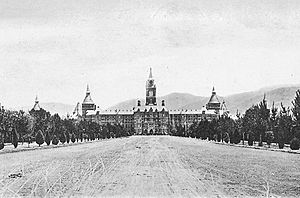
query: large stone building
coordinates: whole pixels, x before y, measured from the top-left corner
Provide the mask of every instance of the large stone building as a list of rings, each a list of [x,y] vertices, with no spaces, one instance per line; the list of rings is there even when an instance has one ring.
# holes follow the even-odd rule
[[[168,110],[166,107],[166,101],[157,101],[156,93],[156,85],[152,74],[152,70],[150,69],[149,77],[146,82],[146,97],[145,104],[141,104],[140,100],[137,101],[137,105],[131,109],[125,110],[99,110],[91,98],[92,97],[88,86],[87,89],[86,96],[82,104],[82,119],[88,120],[100,123],[102,125],[109,123],[112,124],[121,124],[126,130],[136,134],[168,134],[172,127],[179,125],[183,125],[186,129],[193,123],[205,119],[209,120],[218,119],[221,114],[228,113],[224,102],[221,104],[217,96],[214,87],[211,96],[205,108],[205,106],[198,109],[190,110],[185,109],[177,110]],[[79,105],[77,105],[75,110],[78,114]]]

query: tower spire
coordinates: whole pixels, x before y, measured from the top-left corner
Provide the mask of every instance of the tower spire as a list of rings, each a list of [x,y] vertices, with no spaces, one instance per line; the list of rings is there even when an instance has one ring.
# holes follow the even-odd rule
[[[150,67],[149,79],[153,78],[152,73],[152,68]]]
[[[216,94],[215,87],[213,85],[212,94]]]
[[[39,103],[38,96],[39,95],[36,95],[35,102],[35,103]]]
[[[86,93],[89,94],[90,92],[89,85],[87,83],[87,88]]]
[[[146,103],[147,107],[149,105],[157,105],[156,100],[156,87],[152,74],[152,69],[150,66],[150,70],[149,77],[146,83]]]
[[[89,85],[87,85],[86,95],[82,103],[82,116],[85,117],[88,110],[95,110],[95,106],[96,107],[94,102],[93,101],[91,97],[90,88],[89,90]]]
[[[32,110],[37,111],[41,110],[40,109],[39,100],[38,101],[38,97],[36,94],[35,103],[32,109]]]

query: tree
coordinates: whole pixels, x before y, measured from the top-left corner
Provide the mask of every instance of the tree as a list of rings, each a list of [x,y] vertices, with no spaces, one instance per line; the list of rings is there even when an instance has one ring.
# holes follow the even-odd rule
[[[1,151],[4,147],[4,143],[1,133],[0,135],[0,149]]]
[[[49,130],[49,128],[46,132],[45,141],[48,146],[50,145],[51,141]]]
[[[224,140],[227,144],[230,140],[230,137],[228,132],[227,132],[225,133],[224,134]]]
[[[278,144],[280,149],[282,149],[283,148],[285,143],[289,143],[294,136],[291,131],[292,125],[293,125],[293,121],[291,116],[285,107],[284,107],[281,102],[281,108],[279,114],[278,121],[278,125],[276,130],[277,134]]]
[[[27,135],[23,136],[24,140],[28,143],[28,148],[32,142],[33,138],[34,139],[31,135],[32,134],[25,134]]]
[[[183,137],[184,131],[185,131],[183,126],[181,124],[177,125],[176,125],[175,129],[176,127],[176,136],[178,136]],[[199,138],[198,136],[197,138]]]
[[[80,141],[83,142],[83,133],[80,133]]]
[[[293,102],[292,101],[293,106],[292,110],[294,119],[297,125],[300,126],[300,89],[296,91],[296,96]]]
[[[234,130],[234,132],[231,139],[230,138],[231,143],[238,144],[240,143],[241,139],[240,133],[239,132],[237,128]]]
[[[250,131],[250,133],[248,133],[248,144],[249,146],[253,146],[253,142],[254,140],[253,135]]]
[[[41,130],[39,130],[36,136],[36,142],[39,146],[43,144],[44,142],[44,138],[43,134]]]
[[[259,105],[258,118],[258,123],[259,141],[259,146],[262,146],[263,144],[263,139],[264,135],[267,130],[269,123],[270,114],[270,110],[267,107],[267,102],[264,94],[264,97],[262,101],[261,101]]]
[[[66,137],[66,141],[69,145],[70,141],[70,135],[68,131],[65,132]]]
[[[34,117],[34,123],[33,132],[34,132],[33,136],[37,136],[36,135],[39,130],[46,131],[48,124],[50,121],[51,116],[50,112],[47,111],[41,108],[40,110],[36,110],[32,109],[29,113],[30,115]]]
[[[298,138],[294,137],[291,141],[290,144],[290,148],[293,150],[299,150],[300,144],[300,142]]]
[[[57,114],[53,114],[55,115],[51,116],[50,120],[50,124],[52,135],[57,135],[55,136],[59,137],[61,132],[62,132],[62,121],[59,115]]]
[[[13,144],[16,149],[18,145],[18,134],[16,129],[15,126],[13,131],[12,138],[12,144]]]
[[[209,140],[213,140],[215,141],[217,140],[216,136],[217,138],[218,127],[218,123],[217,119],[213,119],[209,124]]]
[[[54,135],[52,141],[53,146],[54,145],[58,145],[59,142],[57,137],[58,136]]]
[[[16,112],[16,120],[14,122],[15,127],[16,125],[16,129],[19,133],[19,136],[23,144],[25,140],[25,136],[29,133],[30,133],[30,126],[29,128],[30,123],[30,119],[29,116],[31,115],[26,115],[24,111],[20,110],[19,112]]]
[[[75,140],[75,135],[76,134],[72,133],[71,138],[71,142],[74,143],[75,143],[76,139]]]
[[[292,132],[293,136],[299,139],[300,139],[300,126],[294,125],[292,128]]]
[[[242,138],[242,143],[244,146],[245,136],[245,132],[246,131],[242,130],[242,126],[243,118],[241,116],[240,112],[237,110],[236,114],[237,120],[235,121],[236,127],[237,132],[240,134],[240,138],[239,136],[240,139],[238,143],[239,143]]]
[[[62,144],[64,144],[66,141],[66,136],[64,132],[60,135],[60,138],[59,139]]]
[[[267,144],[270,149],[270,147],[271,143],[274,138],[274,134],[273,131],[267,131],[266,134]]]
[[[217,139],[221,139],[222,142],[225,141],[225,137],[227,142],[229,142],[232,137],[233,134],[235,129],[235,124],[233,120],[228,116],[224,115],[223,117],[222,115],[218,121],[218,136],[221,136]]]
[[[279,108],[275,107],[274,101],[273,101],[271,110],[270,121],[270,130],[272,130],[274,135],[274,141],[277,142],[278,142],[278,109]]]
[[[250,146],[254,145],[253,144],[254,139],[255,131],[257,131],[258,110],[258,106],[257,105],[253,105],[253,106],[246,110],[244,117],[242,119],[241,130],[245,133],[247,137],[249,147]]]

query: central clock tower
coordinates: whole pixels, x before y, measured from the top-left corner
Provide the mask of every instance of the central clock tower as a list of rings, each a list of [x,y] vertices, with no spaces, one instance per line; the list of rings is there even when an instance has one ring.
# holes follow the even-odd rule
[[[156,87],[152,74],[152,68],[150,68],[150,72],[149,77],[146,83],[146,106],[151,105],[157,106],[155,105],[157,105],[156,98]]]

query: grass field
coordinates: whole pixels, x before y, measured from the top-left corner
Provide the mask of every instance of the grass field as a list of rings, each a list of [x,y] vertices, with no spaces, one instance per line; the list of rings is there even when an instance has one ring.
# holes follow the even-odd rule
[[[93,196],[105,196],[122,197],[126,196],[149,197],[251,197],[268,197],[300,197],[300,155],[262,150],[249,149],[219,145],[195,139],[165,136],[135,136],[127,138],[105,140],[87,144],[80,144],[72,146],[47,149],[41,149],[22,152],[0,154],[0,197],[36,196],[40,197]]]

